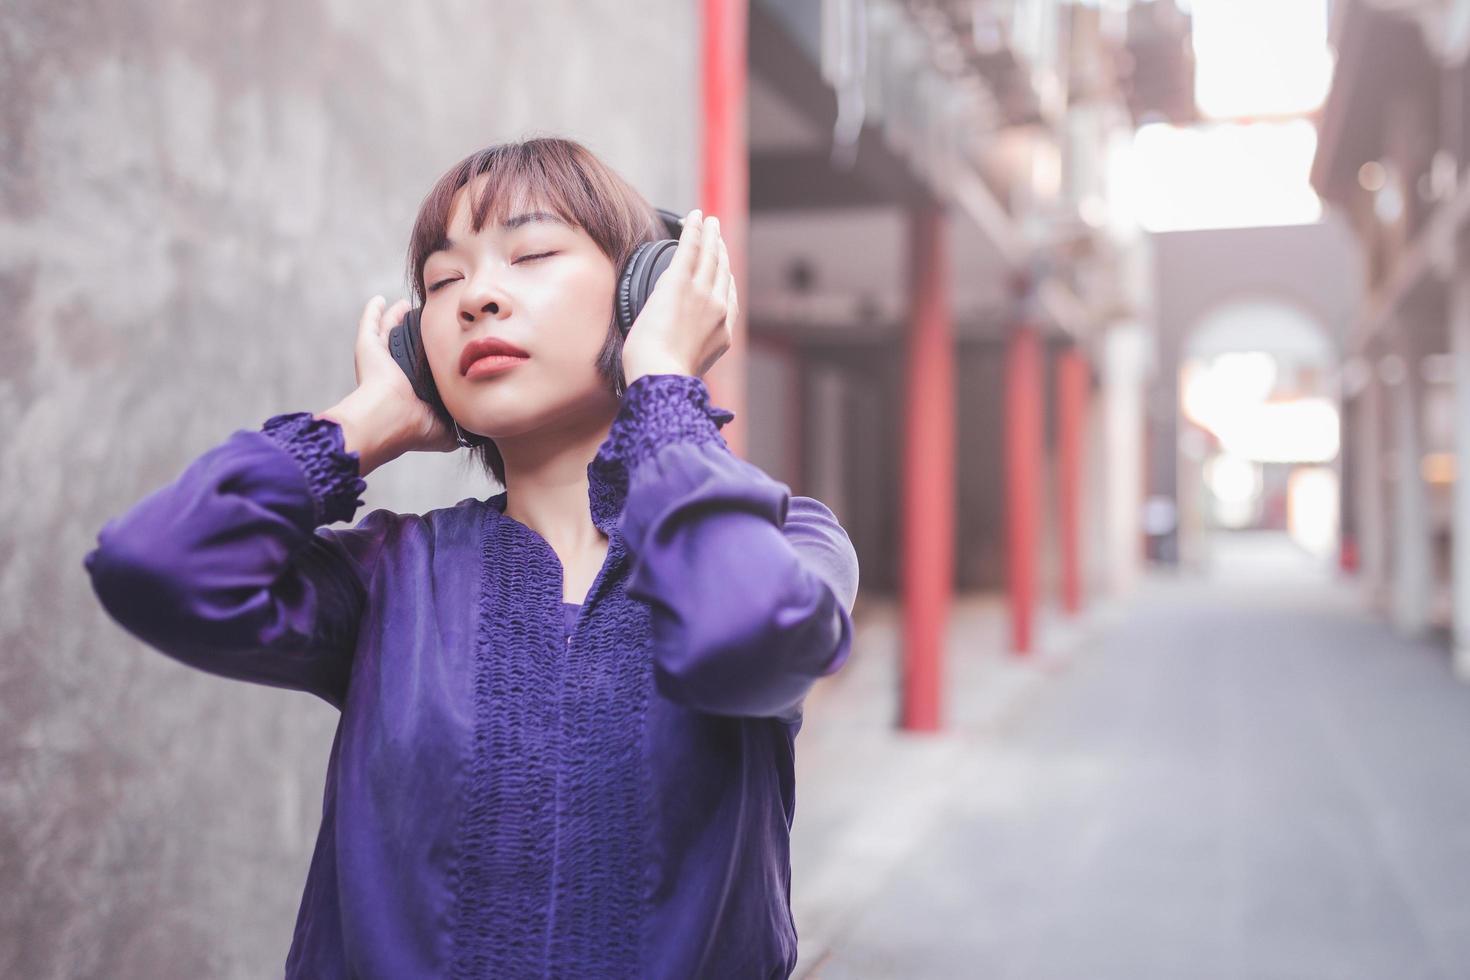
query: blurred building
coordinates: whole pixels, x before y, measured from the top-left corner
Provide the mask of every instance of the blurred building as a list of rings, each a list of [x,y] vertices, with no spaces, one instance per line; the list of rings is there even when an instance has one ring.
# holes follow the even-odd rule
[[[906,724],[923,729],[942,724],[942,630],[953,590],[1007,590],[1015,650],[1032,648],[1036,604],[1048,600],[1075,612],[1089,592],[1126,592],[1141,560],[1143,392],[1152,347],[1150,258],[1143,236],[1114,199],[1109,153],[1144,114],[1184,117],[1190,110],[1186,20],[1172,3],[1104,7],[1031,0],[989,3],[816,0],[805,3],[753,2],[750,9],[750,385],[753,428],[777,437],[752,440],[752,458],[799,490],[832,504],[860,551],[864,596],[893,595],[903,604]]]
[[[1340,465],[1336,380],[1344,333],[1357,308],[1357,266],[1347,222],[1324,210],[1308,179],[1321,102],[1332,73],[1325,0],[1277,4],[1255,0],[1152,4],[1148,30],[1169,39],[1135,47],[1141,56],[1175,56],[1174,86],[1156,92],[1153,111],[1139,117],[1129,165],[1135,214],[1148,232],[1153,253],[1156,380],[1147,393],[1146,549],[1151,560],[1191,573],[1211,572],[1226,535],[1239,531],[1280,531],[1319,560],[1335,553],[1338,543],[1337,501]]]
[[[1470,455],[1470,249],[1465,238],[1470,208],[1470,102],[1467,98],[1470,4],[1443,0],[1337,0],[1330,27],[1339,62],[1320,125],[1320,142],[1312,173],[1313,186],[1350,222],[1362,255],[1364,286],[1347,337],[1343,384],[1345,473],[1343,513],[1346,564],[1360,569],[1366,596],[1408,634],[1419,634],[1434,626],[1453,626],[1458,672],[1470,679],[1470,482],[1456,476]]]

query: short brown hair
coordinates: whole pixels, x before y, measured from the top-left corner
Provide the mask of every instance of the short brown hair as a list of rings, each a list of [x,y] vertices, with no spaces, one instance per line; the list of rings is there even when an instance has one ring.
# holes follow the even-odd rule
[[[542,137],[492,145],[469,155],[443,174],[424,198],[414,224],[408,255],[408,273],[416,305],[422,305],[426,294],[423,271],[426,260],[447,233],[453,199],[460,189],[482,175],[488,177],[477,199],[472,202],[472,227],[477,233],[487,220],[502,221],[516,203],[534,199],[585,231],[612,262],[615,270],[620,270],[640,243],[665,237],[655,210],[637,191],[582,144],[566,138]],[[615,398],[621,398],[625,387],[621,358],[623,339],[614,311],[597,365]],[[493,440],[467,433],[472,455],[500,485],[505,486],[504,462]],[[431,407],[447,428],[452,419],[433,384]],[[422,350],[418,367],[424,377],[432,378]]]

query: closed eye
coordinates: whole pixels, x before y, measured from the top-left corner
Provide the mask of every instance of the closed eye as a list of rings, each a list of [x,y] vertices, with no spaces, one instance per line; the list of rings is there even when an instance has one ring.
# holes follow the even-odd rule
[[[518,258],[511,264],[519,264],[523,262],[540,259],[553,256],[560,253],[554,250],[549,252],[535,253]],[[453,281],[452,277],[437,281],[427,287],[427,292],[433,292]]]

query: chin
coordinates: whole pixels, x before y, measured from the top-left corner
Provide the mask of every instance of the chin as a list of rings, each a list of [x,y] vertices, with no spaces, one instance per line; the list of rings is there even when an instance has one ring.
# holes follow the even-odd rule
[[[475,401],[473,410],[454,414],[466,430],[491,439],[518,438],[584,416],[590,421],[605,421],[616,409],[618,402],[607,387],[599,383],[598,388],[555,397],[543,392],[541,398],[523,395],[502,398],[498,392],[493,395],[485,393]]]

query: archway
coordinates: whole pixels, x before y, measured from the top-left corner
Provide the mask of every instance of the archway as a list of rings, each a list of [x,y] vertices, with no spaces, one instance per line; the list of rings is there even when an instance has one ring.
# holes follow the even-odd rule
[[[1208,309],[1185,331],[1179,359],[1178,519],[1181,562],[1220,573],[1261,574],[1263,563],[1279,568],[1328,570],[1338,544],[1338,489],[1340,477],[1339,404],[1334,382],[1338,351],[1329,331],[1311,312],[1288,300],[1267,293],[1233,298]]]

